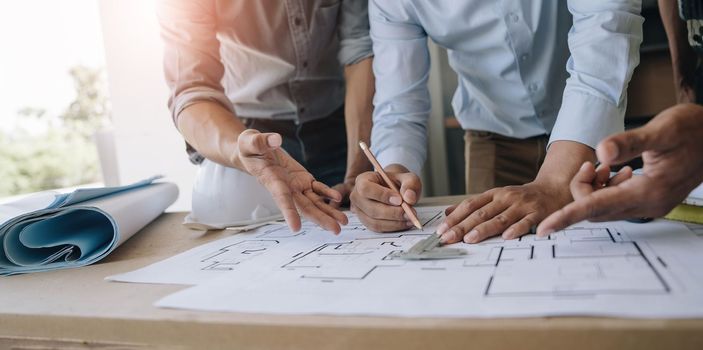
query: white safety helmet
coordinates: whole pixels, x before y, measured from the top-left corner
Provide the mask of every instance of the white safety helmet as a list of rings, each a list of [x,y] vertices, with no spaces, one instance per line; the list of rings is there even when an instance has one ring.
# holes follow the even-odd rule
[[[206,159],[200,164],[192,194],[192,210],[183,223],[189,227],[196,229],[220,229],[258,224],[282,219],[281,213],[267,189],[252,176],[242,171],[224,166]]]

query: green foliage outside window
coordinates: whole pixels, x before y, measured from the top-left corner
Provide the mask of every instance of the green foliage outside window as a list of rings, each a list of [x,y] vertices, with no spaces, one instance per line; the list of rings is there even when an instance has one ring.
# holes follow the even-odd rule
[[[109,105],[107,101],[105,81],[102,70],[78,66],[69,71],[74,83],[76,98],[61,115],[51,116],[41,109],[28,107],[17,112],[21,122],[12,131],[0,131],[0,197],[96,182],[101,180],[97,150],[92,136],[95,132],[109,123]],[[20,125],[41,125],[40,131],[29,129]]]

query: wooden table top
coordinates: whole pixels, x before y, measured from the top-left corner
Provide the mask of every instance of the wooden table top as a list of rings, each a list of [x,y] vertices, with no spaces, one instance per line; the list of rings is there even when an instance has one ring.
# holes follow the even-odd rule
[[[0,278],[0,348],[105,348],[112,349],[179,348],[295,349],[342,348],[423,349],[427,348],[526,349],[562,348],[635,349],[703,349],[703,320],[647,320],[585,317],[528,318],[522,319],[461,319],[270,315],[187,311],[155,308],[152,303],[187,286],[117,283],[104,281],[104,277],[137,269],[197,246],[233,234],[227,231],[200,232],[188,230],[181,225],[185,213],[167,213],[158,218],[100,263],[81,268]],[[428,205],[455,203],[460,197],[442,197],[422,201]]]

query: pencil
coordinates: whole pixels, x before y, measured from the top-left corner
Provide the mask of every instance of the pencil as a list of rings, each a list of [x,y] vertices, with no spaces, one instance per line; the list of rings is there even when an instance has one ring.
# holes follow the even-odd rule
[[[358,143],[362,150],[374,167],[376,172],[380,174],[384,181],[390,189],[400,196],[401,200],[401,206],[404,211],[410,220],[418,229],[422,230],[422,225],[409,204],[404,201],[403,198],[394,182],[390,179],[383,169],[378,161],[370,151],[367,145],[362,140]]]

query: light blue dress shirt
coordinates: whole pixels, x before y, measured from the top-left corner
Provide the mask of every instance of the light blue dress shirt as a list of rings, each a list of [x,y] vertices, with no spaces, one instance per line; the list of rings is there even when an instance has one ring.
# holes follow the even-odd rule
[[[458,85],[452,103],[456,116],[464,129],[488,131],[515,138],[522,138],[550,134],[550,143],[560,140],[571,140],[593,147],[606,136],[623,130],[626,105],[626,90],[633,71],[639,62],[639,48],[642,38],[641,1],[611,0],[474,0],[470,1],[442,0],[371,0],[369,6],[370,25],[373,44],[376,87],[372,148],[383,166],[395,163],[403,165],[418,174],[426,158],[427,125],[430,109],[430,99],[427,84],[430,65],[427,37],[448,50],[449,63],[458,75]]]

